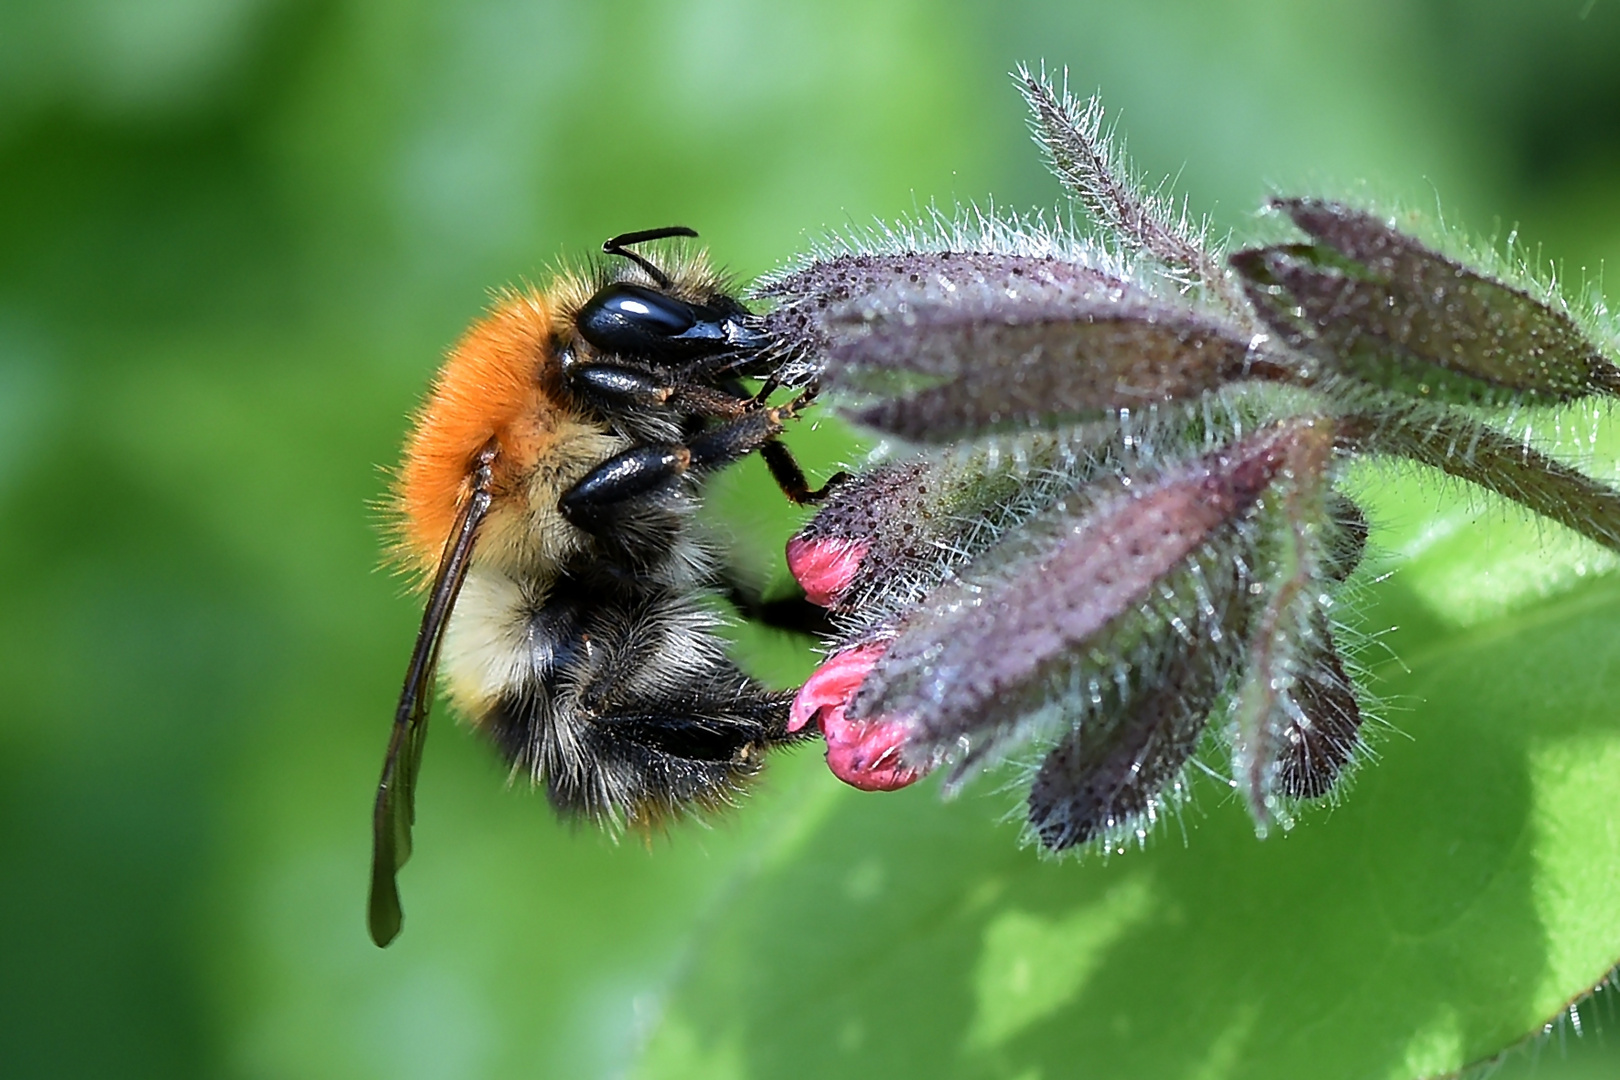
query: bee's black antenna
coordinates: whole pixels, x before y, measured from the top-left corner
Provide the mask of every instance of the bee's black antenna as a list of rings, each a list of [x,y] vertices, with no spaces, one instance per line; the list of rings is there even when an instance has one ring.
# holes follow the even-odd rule
[[[661,288],[668,289],[672,283],[669,277],[647,259],[630,249],[631,245],[674,237],[697,238],[698,232],[686,226],[669,226],[659,228],[623,233],[604,242],[602,249],[605,254],[621,256],[630,260],[647,272]]]

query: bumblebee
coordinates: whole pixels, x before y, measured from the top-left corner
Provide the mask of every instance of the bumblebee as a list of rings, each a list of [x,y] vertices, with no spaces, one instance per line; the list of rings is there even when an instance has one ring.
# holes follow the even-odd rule
[[[491,739],[515,772],[529,775],[560,814],[614,828],[640,828],[727,803],[759,771],[765,751],[800,738],[786,729],[790,698],[753,682],[726,656],[706,594],[716,578],[715,563],[691,526],[700,478],[758,449],[787,497],[802,503],[819,498],[778,436],[815,393],[808,388],[789,404],[771,407],[773,339],[698,252],[675,252],[666,270],[636,251],[637,244],[697,234],[677,227],[622,234],[603,244],[610,261],[591,274],[564,273],[547,289],[505,293],[452,350],[415,420],[395,486],[402,560],[432,583],[395,716],[375,805],[369,929],[378,946],[389,944],[403,925],[395,875],[410,855],[415,789],[437,669],[452,704]],[[764,377],[763,389],[748,393],[743,377]]]

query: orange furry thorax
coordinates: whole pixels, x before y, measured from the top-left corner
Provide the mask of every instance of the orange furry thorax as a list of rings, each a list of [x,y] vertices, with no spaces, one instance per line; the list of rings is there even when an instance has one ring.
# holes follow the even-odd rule
[[[497,500],[517,489],[524,470],[540,459],[555,441],[564,410],[555,339],[558,305],[538,291],[527,289],[502,295],[488,315],[473,325],[456,345],[436,377],[428,399],[418,411],[396,482],[394,503],[401,516],[400,552],[405,562],[431,573],[453,528],[462,500],[467,497],[473,459],[493,441],[499,450],[492,493]]]

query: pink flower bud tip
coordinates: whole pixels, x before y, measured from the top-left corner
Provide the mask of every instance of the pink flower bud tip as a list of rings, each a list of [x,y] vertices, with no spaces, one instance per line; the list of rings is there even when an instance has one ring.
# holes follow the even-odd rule
[[[843,706],[823,712],[822,727],[827,743],[827,763],[834,775],[845,783],[865,791],[891,791],[905,787],[921,778],[929,770],[906,765],[901,758],[901,749],[909,733],[904,722],[890,717],[880,717],[867,721],[845,721]]]
[[[809,601],[820,606],[830,606],[841,591],[853,581],[871,545],[867,541],[843,539],[805,539],[797,536],[787,541],[786,558],[790,571],[803,588]]]
[[[901,718],[884,716],[858,721],[847,720],[845,715],[849,702],[887,647],[884,643],[860,646],[832,656],[805,682],[790,708],[789,731],[797,731],[816,718],[826,739],[828,768],[842,781],[864,791],[887,791],[905,787],[924,776],[929,769],[905,765],[900,752],[908,736],[907,726]]]

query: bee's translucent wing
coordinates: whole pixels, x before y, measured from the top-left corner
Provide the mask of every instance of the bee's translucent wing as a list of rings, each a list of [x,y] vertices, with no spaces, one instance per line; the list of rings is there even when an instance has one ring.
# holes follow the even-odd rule
[[[388,945],[398,934],[404,921],[395,875],[410,857],[416,781],[433,697],[433,682],[440,642],[467,571],[478,530],[491,505],[490,480],[493,449],[480,455],[471,493],[463,505],[442,556],[411,657],[396,714],[374,808],[374,847],[368,914],[369,931],[378,947]]]

